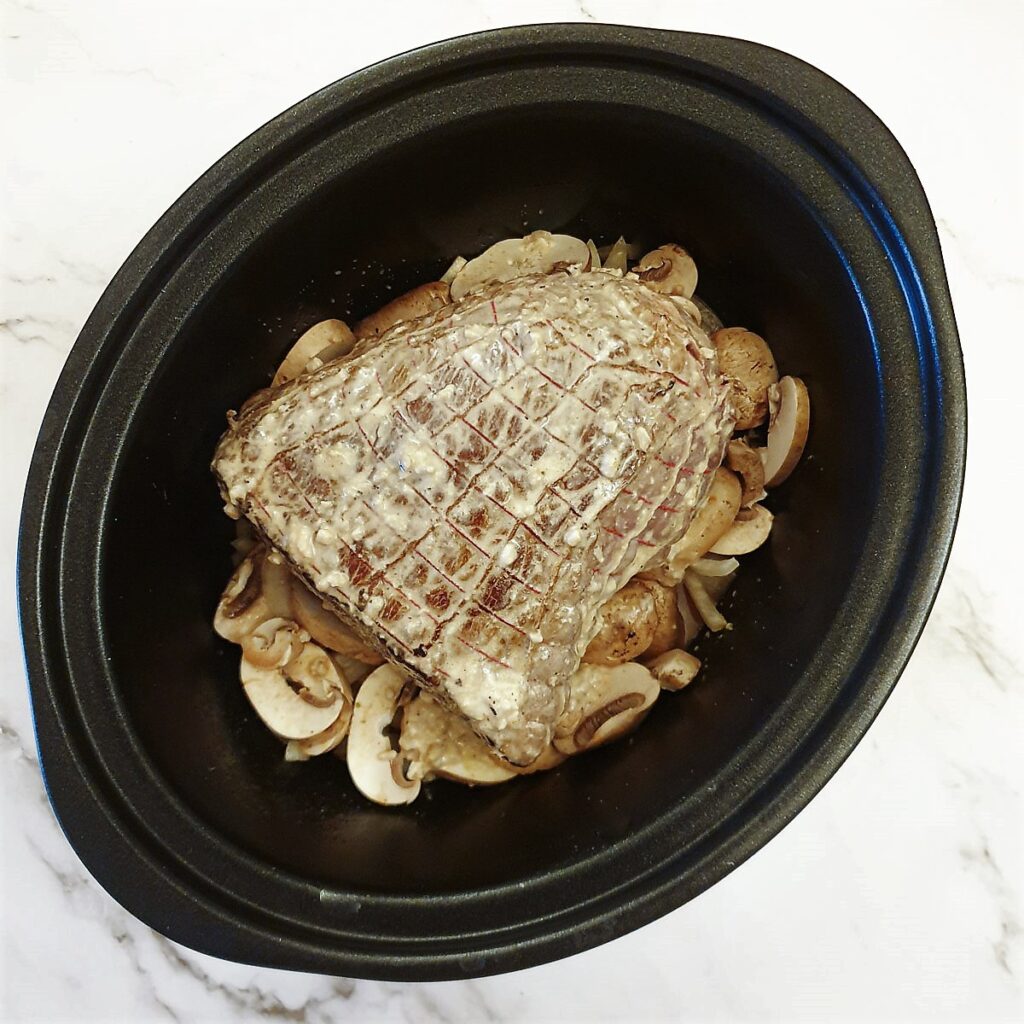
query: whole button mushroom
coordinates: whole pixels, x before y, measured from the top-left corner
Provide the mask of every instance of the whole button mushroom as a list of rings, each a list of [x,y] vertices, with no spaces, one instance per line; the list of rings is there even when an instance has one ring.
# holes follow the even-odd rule
[[[632,580],[611,597],[600,609],[601,628],[590,642],[581,660],[588,664],[612,666],[631,661],[645,652],[653,640],[658,623],[658,611],[653,593],[641,580]]]
[[[779,377],[773,354],[762,336],[741,327],[729,327],[713,332],[711,339],[717,350],[720,371],[730,382],[732,403],[737,416],[735,429],[744,430],[759,426],[768,417],[768,389],[778,381]]]

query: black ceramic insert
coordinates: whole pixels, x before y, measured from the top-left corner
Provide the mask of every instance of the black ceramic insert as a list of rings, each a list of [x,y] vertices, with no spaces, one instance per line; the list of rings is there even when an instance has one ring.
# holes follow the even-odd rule
[[[128,258],[84,327],[57,386],[35,451],[22,518],[20,600],[40,752],[54,810],[89,871],[127,908],[166,935],[210,954],[275,966],[368,977],[449,978],[505,971],[564,956],[622,934],[688,901],[764,844],[812,797],[855,745],[892,688],[925,622],[949,549],[962,484],[966,414],[962,364],[935,228],[914,169],[888,131],[856,98],[814,68],[775,50],[731,39],[606,26],[561,25],[510,29],[443,42],[362,71],[302,101],[231,151],[173,206]],[[439,274],[454,255],[539,227],[609,240],[682,241],[697,258],[701,294],[726,320],[764,333],[784,370],[804,377],[813,398],[813,427],[805,463],[772,500],[778,522],[770,545],[746,562],[728,611],[737,628],[700,644],[706,670],[689,691],[664,697],[636,736],[544,775],[490,790],[433,784],[410,810],[371,807],[354,792],[343,763],[331,757],[291,766],[247,705],[237,680],[237,650],[214,637],[209,620],[229,570],[230,528],[207,466],[227,409],[264,384],[297,333],[324,316],[360,317],[403,289]]]

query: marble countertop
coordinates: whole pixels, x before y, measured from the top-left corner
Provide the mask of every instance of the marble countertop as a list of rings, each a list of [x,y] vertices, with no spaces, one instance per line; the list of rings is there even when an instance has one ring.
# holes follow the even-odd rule
[[[971,395],[970,470],[953,559],[928,628],[899,686],[866,738],[819,796],[768,846],[699,899],[638,932],[565,961],[502,977],[432,985],[387,984],[291,974],[221,962],[172,944],[129,916],[89,878],[53,820],[40,782],[23,673],[12,582],[21,489],[36,431],[55,379],[82,323],[125,256],[171,201],[228,148],[280,110],[347,72],[419,44],[488,27],[535,21],[631,21],[633,6],[601,0],[453,0],[439,4],[280,2],[1,0],[0,106],[3,176],[0,229],[0,450],[5,488],[0,497],[0,658],[0,1020],[70,1021],[350,1020],[355,1021],[1000,1020],[1024,1017],[1024,850],[1021,800],[1024,640],[1019,608],[1023,563],[1009,512],[1020,504],[1019,456],[986,457],[1020,428],[1022,409],[1024,290],[1018,236],[1024,226],[1024,8],[1014,0],[934,3],[865,0],[841,14],[816,3],[690,0],[686,5],[648,0],[637,23],[736,35],[786,49],[828,71],[874,108],[902,142],[919,172],[936,216],[961,329]]]

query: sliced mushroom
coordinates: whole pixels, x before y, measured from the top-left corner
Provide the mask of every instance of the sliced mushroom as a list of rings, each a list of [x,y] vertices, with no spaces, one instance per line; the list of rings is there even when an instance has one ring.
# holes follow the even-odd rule
[[[592,271],[601,269],[602,264],[600,255],[596,245],[592,239],[588,239],[586,243],[590,254],[589,262],[587,268]]]
[[[450,285],[455,276],[466,266],[468,261],[463,256],[457,256],[450,265],[443,275],[439,278],[440,282]]]
[[[303,370],[304,374],[314,372],[330,362],[348,355],[353,352],[355,341],[353,334],[353,340],[343,340],[330,345],[319,351],[308,361]]]
[[[282,668],[261,668],[242,657],[240,667],[240,678],[246,695],[264,724],[279,737],[286,740],[305,740],[324,732],[336,721],[344,709],[346,699],[343,685],[325,652],[308,643],[299,657]]]
[[[321,599],[310,591],[301,581],[293,578],[290,593],[290,613],[297,623],[304,628],[317,643],[331,650],[370,665],[381,665],[385,659],[370,648],[337,616],[325,607]]]
[[[509,769],[517,775],[528,775],[553,769],[564,763],[568,756],[552,744],[547,747],[536,760],[525,766],[508,765]]]
[[[286,596],[288,572],[283,565],[270,559],[262,545],[256,545],[236,569],[223,593],[214,616],[214,629],[221,637],[238,644],[266,620],[276,617],[289,617],[289,607]]]
[[[282,671],[294,689],[308,702],[325,707],[335,703],[339,690],[343,695],[348,689],[347,682],[341,677],[326,651],[314,643],[305,643],[298,654],[284,666]]]
[[[726,465],[740,476],[743,486],[740,506],[745,507],[764,498],[766,494],[764,487],[765,481],[764,467],[759,452],[741,439],[735,439],[729,442],[726,452]]]
[[[738,476],[724,467],[718,467],[704,502],[683,537],[670,548],[665,566],[652,571],[650,575],[667,585],[674,586],[681,581],[686,568],[709,551],[713,545],[732,524],[740,507],[742,489]]]
[[[308,633],[291,620],[275,616],[263,622],[241,641],[243,657],[255,666],[262,668],[275,668],[283,666],[289,662],[301,652],[303,646],[310,638]]]
[[[715,601],[708,592],[704,579],[692,571],[687,571],[683,580],[683,585],[698,614],[706,626],[713,632],[718,632],[729,627],[729,623],[716,607]]]
[[[621,235],[607,250],[603,257],[603,269],[618,271],[623,274],[627,273],[630,254],[630,247]]]
[[[336,349],[339,355],[350,349],[356,339],[353,333],[344,322],[336,319],[328,319],[315,324],[302,334],[285,356],[272,380],[272,386],[277,386],[305,372],[308,363],[320,353],[329,348]]]
[[[773,514],[762,505],[756,504],[747,509],[742,509],[731,527],[711,548],[712,553],[730,556],[746,554],[753,551],[762,545],[769,536],[773,521]]]
[[[779,380],[774,358],[765,340],[755,333],[740,327],[729,327],[717,331],[710,337],[718,352],[719,368],[729,381],[733,406],[737,416],[735,429],[742,430],[755,427],[763,423],[768,414],[768,388]]]
[[[808,437],[810,421],[810,407],[809,394],[805,385],[799,378],[787,376],[782,378],[775,387],[770,390],[771,416],[769,427],[767,448],[761,452],[767,486],[779,486],[792,472],[802,455]]]
[[[403,711],[399,748],[409,764],[408,777],[417,781],[440,777],[471,785],[489,785],[507,781],[517,774],[495,755],[486,742],[476,735],[466,721],[440,704],[422,690]]]
[[[654,600],[655,610],[655,627],[652,639],[644,653],[645,658],[656,657],[676,647],[679,642],[679,635],[682,624],[676,603],[674,589],[649,579],[644,583],[651,593]]]
[[[651,660],[646,660],[645,664],[663,689],[677,691],[682,689],[694,680],[701,666],[700,659],[686,651],[678,649],[672,649]]]
[[[346,697],[345,705],[335,722],[322,732],[305,740],[288,740],[285,751],[285,760],[290,762],[307,760],[334,750],[342,743],[347,736],[351,721],[352,709],[352,700],[350,692]]]
[[[398,323],[426,316],[447,305],[451,300],[449,285],[439,281],[422,284],[398,297],[357,323],[354,329],[354,335],[356,339],[372,338],[377,337]]]
[[[642,282],[653,290],[664,294],[682,296],[689,299],[694,295],[698,277],[696,264],[688,252],[676,243],[667,243],[644,255],[634,271]]]
[[[411,803],[418,795],[421,787],[420,781],[407,778],[404,772],[404,760],[392,744],[394,724],[406,695],[406,679],[394,666],[387,664],[378,668],[364,680],[356,696],[348,739],[346,759],[353,782],[363,795],[376,803],[389,806]]]
[[[456,300],[489,284],[507,281],[533,273],[548,273],[560,264],[585,266],[591,257],[586,243],[576,237],[539,230],[520,238],[505,239],[494,244],[477,257],[469,261],[451,282],[451,298]]]
[[[636,661],[612,667],[589,665],[581,665],[570,681],[569,697],[566,708],[556,725],[553,744],[561,752],[570,755],[597,747],[627,734],[640,722],[657,697],[660,687],[650,672]]]
[[[618,665],[632,660],[646,651],[653,639],[658,622],[654,596],[642,580],[632,580],[606,601],[600,610],[601,628],[588,645],[582,659],[584,663],[598,665]]]

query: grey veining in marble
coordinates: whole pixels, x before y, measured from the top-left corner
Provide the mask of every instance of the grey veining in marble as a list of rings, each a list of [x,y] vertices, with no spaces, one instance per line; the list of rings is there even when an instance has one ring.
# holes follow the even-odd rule
[[[817,4],[649,0],[641,9],[608,0],[460,0],[432,5],[380,0],[351,14],[347,3],[179,0],[129,4],[103,0],[0,0],[0,131],[4,188],[0,202],[0,452],[5,487],[0,495],[0,665],[0,1021],[473,1021],[1024,1020],[1024,811],[1024,632],[1019,598],[1024,569],[1014,517],[1023,496],[1016,442],[1024,416],[1024,285],[1019,239],[1024,226],[1024,8],[1018,2],[863,2],[840,25]],[[36,759],[11,585],[21,486],[45,403],[77,332],[121,261],[171,201],[231,145],[296,100],[350,70],[419,44],[463,32],[530,20],[634,21],[741,36],[793,51],[838,78],[875,109],[904,145],[921,176],[937,220],[964,345],[971,404],[969,471],[960,527],[949,571],[927,630],[899,686],[868,735],[823,792],[778,838],[699,900],[629,936],[566,961],[499,978],[425,986],[329,979],[225,963],[174,945],[125,913],[85,872],[50,814]]]

